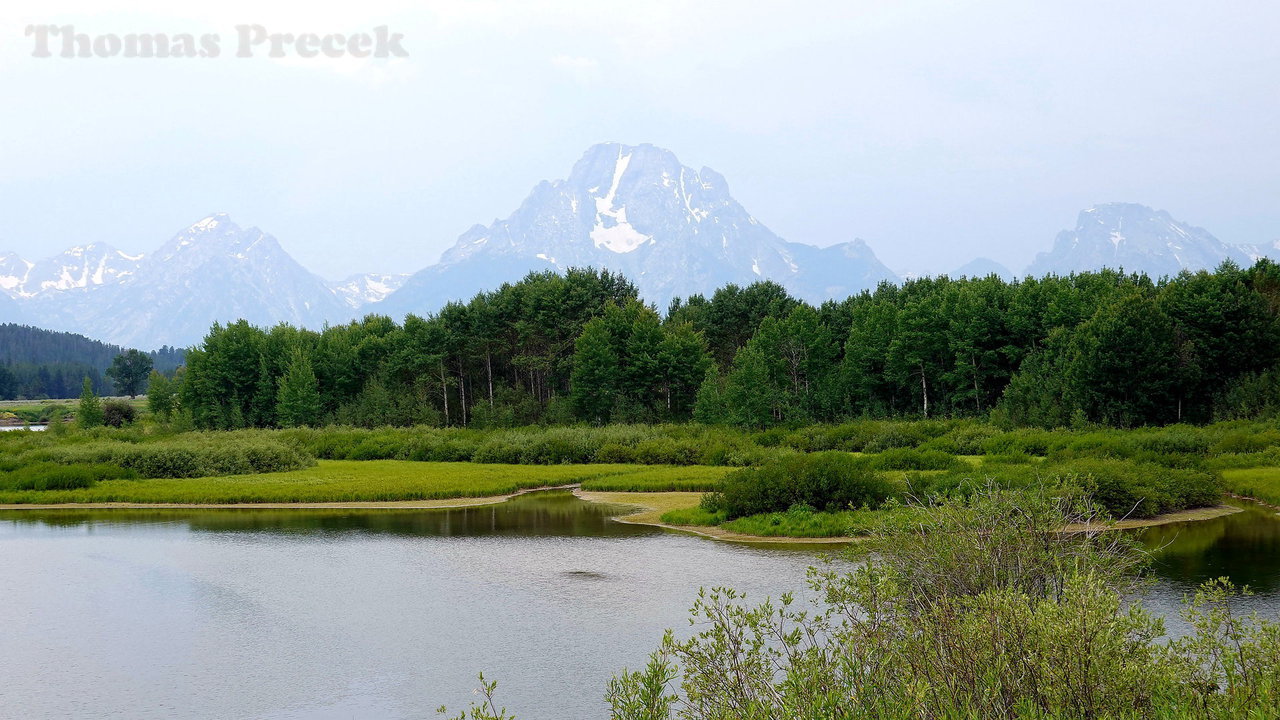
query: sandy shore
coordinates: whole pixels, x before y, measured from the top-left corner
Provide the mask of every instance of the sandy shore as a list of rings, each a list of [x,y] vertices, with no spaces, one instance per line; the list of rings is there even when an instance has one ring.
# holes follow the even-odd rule
[[[580,489],[574,491],[575,496],[589,502],[634,506],[637,512],[614,518],[618,522],[647,525],[685,532],[724,541],[758,543],[835,545],[853,542],[854,538],[846,537],[824,538],[800,538],[748,535],[730,532],[717,527],[676,525],[661,522],[661,515],[670,510],[697,506],[703,494],[699,492],[655,492],[651,493],[584,491]]]
[[[1243,511],[1243,508],[1229,505],[1221,505],[1209,508],[1199,508],[1170,513],[1146,519],[1121,520],[1103,525],[1095,525],[1077,524],[1068,526],[1066,530],[1071,532],[1091,530],[1119,530],[1140,528],[1175,523],[1207,520],[1232,514]]]

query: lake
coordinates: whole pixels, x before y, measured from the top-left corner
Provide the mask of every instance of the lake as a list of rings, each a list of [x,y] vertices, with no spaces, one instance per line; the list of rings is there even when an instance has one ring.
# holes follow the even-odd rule
[[[206,510],[0,511],[0,678],[0,702],[27,717],[218,718],[430,718],[441,703],[457,710],[471,699],[478,670],[499,681],[499,700],[525,720],[606,718],[603,691],[609,677],[624,666],[639,667],[666,627],[685,628],[688,609],[700,586],[731,585],[757,598],[803,587],[806,568],[816,560],[814,547],[734,545],[610,520],[619,508],[587,504],[562,491],[528,494],[504,504],[459,510],[411,511]],[[1275,611],[1280,590],[1280,523],[1273,512],[1252,505],[1250,510],[1217,520],[1151,529],[1147,541],[1162,547],[1150,604],[1168,610],[1200,580],[1226,573],[1259,588],[1253,605]]]

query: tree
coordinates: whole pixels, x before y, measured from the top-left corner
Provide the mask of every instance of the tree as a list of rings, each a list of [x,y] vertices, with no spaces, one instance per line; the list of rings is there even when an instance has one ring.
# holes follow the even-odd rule
[[[82,429],[86,429],[103,426],[104,421],[104,413],[100,399],[93,390],[91,380],[86,376],[83,382],[77,414],[77,423]]]
[[[111,379],[118,393],[136,397],[143,388],[146,380],[153,367],[153,362],[150,356],[134,348],[115,356],[106,372],[107,377]]]
[[[286,427],[319,425],[322,407],[318,385],[309,356],[300,349],[296,349],[283,376],[279,380],[276,411],[276,416],[280,425]]]
[[[171,419],[176,402],[176,390],[173,382],[159,371],[152,370],[149,376],[146,395],[149,410],[158,417],[167,422]]]
[[[620,359],[612,347],[610,332],[603,318],[598,318],[586,324],[577,340],[572,376],[573,402],[580,418],[600,425],[609,421],[615,403]]]
[[[1064,370],[1067,398],[1083,410],[1088,420],[1126,427],[1141,424],[1166,422],[1177,418],[1177,378],[1175,366],[1179,354],[1171,321],[1148,292],[1134,292],[1100,309],[1073,333]]]
[[[17,386],[16,378],[6,365],[0,365],[0,399],[12,399],[16,396]]]

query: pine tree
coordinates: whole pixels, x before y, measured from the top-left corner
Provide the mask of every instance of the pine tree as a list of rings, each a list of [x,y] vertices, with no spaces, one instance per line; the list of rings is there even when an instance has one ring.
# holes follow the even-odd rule
[[[295,350],[285,373],[279,380],[276,413],[279,424],[284,427],[309,426],[320,424],[321,402],[318,383],[308,356],[300,350]]]
[[[610,333],[603,319],[597,319],[587,323],[577,340],[571,379],[573,391],[572,395],[575,409],[581,419],[596,423],[607,423],[617,400],[617,390],[619,371],[619,357],[612,347]]]
[[[84,379],[77,414],[77,423],[82,429],[86,429],[103,426],[104,421],[104,413],[100,399],[93,390],[91,381],[86,375]]]

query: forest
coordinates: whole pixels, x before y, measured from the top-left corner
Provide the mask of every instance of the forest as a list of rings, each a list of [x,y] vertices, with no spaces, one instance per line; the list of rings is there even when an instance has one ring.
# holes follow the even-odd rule
[[[83,379],[88,377],[94,390],[100,394],[115,394],[115,389],[109,377],[104,372],[116,356],[125,352],[126,348],[90,339],[78,334],[54,331],[23,325],[7,323],[0,325],[0,400],[75,397],[80,393]],[[183,350],[166,346],[148,354],[157,370],[170,376],[183,361]]]
[[[921,278],[813,307],[792,297],[778,284],[727,285],[711,295],[675,300],[664,315],[639,301],[635,287],[621,275],[590,269],[535,273],[425,317],[409,315],[402,324],[379,315],[315,331],[283,325],[263,329],[241,322],[214,326],[200,347],[187,353],[185,371],[177,382],[178,404],[198,429],[309,425],[509,427],[534,424],[702,421],[751,428],[860,419],[984,417],[1013,426],[1068,427],[1090,424],[1121,427],[1268,417],[1280,409],[1280,266],[1262,259],[1247,270],[1227,262],[1216,269],[1158,279],[1113,270],[1008,281],[997,278]]]

